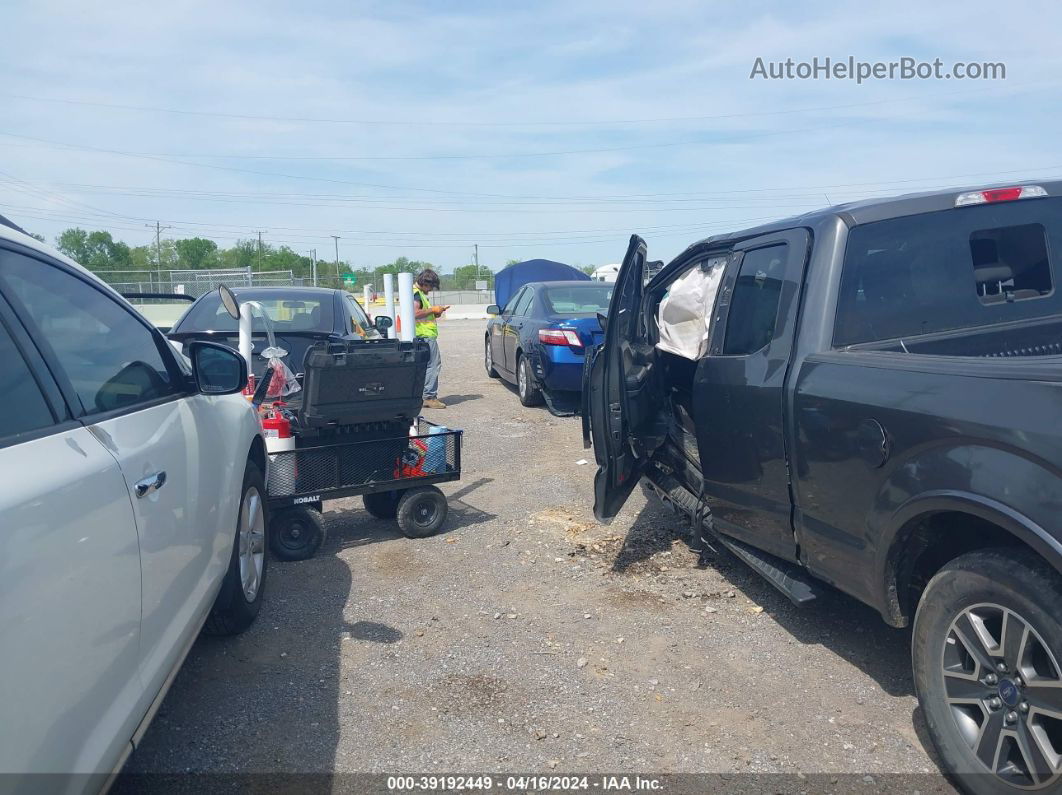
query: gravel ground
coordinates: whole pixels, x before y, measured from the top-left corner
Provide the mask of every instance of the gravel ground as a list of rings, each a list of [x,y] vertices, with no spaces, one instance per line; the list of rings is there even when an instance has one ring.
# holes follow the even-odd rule
[[[619,518],[606,527],[592,519],[593,451],[583,451],[578,418],[556,418],[542,408],[521,408],[513,389],[487,377],[481,364],[483,322],[452,321],[443,324],[441,396],[450,408],[429,412],[428,418],[465,429],[462,481],[444,485],[452,509],[443,533],[425,540],[405,540],[392,524],[368,517],[357,498],[326,503],[329,541],[310,562],[271,564],[265,605],[256,626],[238,639],[200,639],[126,772],[537,772],[608,771],[827,774],[932,774],[930,790],[946,787],[930,754],[909,671],[909,635],[887,627],[873,610],[837,593],[801,611],[726,552],[702,570],[687,544],[683,524],[637,489]]]

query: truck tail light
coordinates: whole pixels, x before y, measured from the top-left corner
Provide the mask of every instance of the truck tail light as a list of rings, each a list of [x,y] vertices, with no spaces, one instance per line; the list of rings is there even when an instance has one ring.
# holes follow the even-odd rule
[[[556,345],[578,347],[583,347],[583,343],[576,332],[570,329],[543,328],[539,330],[539,339],[543,344],[550,345]]]
[[[1010,201],[1021,199],[1047,197],[1047,191],[1040,186],[1028,185],[1002,188],[997,188],[963,193],[958,195],[955,202],[955,206],[963,206]]]

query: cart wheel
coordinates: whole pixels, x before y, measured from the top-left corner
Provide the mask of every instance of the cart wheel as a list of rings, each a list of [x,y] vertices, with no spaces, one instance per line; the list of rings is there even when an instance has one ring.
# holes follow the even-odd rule
[[[397,514],[398,502],[405,491],[399,490],[393,491],[365,493],[362,498],[365,510],[373,516],[380,519],[394,519]]]
[[[438,531],[447,517],[448,505],[445,496],[435,485],[409,489],[399,500],[397,506],[397,519],[400,530],[407,538],[421,538],[429,536]]]
[[[293,507],[281,511],[271,516],[270,539],[272,552],[278,559],[286,561],[297,561],[309,559],[314,555],[327,537],[321,513],[316,509],[302,507]]]

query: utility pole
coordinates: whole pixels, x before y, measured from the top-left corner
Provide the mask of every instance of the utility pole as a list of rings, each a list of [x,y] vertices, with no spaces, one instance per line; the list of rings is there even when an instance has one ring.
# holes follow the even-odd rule
[[[316,249],[310,249],[310,257],[311,261],[312,271],[313,286],[317,287],[317,268]]]
[[[161,231],[172,228],[171,226],[161,226],[160,222],[156,221],[154,228],[156,232],[156,268],[159,273],[160,281],[161,283]],[[152,224],[145,224],[145,227],[152,228]],[[152,281],[149,273],[149,284]]]
[[[338,241],[341,237],[336,235],[330,235],[334,239],[335,247],[335,254],[336,276],[337,281],[336,286],[338,289],[340,280],[340,270],[338,248]]]
[[[258,252],[257,269],[260,273],[262,269],[262,247],[263,249],[262,238],[263,230],[260,230],[257,232],[258,236]]]

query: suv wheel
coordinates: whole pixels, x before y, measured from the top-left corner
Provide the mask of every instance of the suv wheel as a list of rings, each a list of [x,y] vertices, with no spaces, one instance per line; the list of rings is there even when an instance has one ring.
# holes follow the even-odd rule
[[[253,623],[260,610],[267,572],[268,520],[263,476],[255,464],[249,461],[246,467],[237,522],[236,535],[228,570],[204,628],[208,634],[231,635],[241,633]]]
[[[1062,578],[1031,553],[1000,549],[971,552],[950,562],[932,578],[921,597],[915,620],[912,646],[915,686],[934,743],[945,764],[971,793],[988,793],[1047,788],[1053,793],[1062,782],[1062,629],[1057,608],[1062,602]]]

